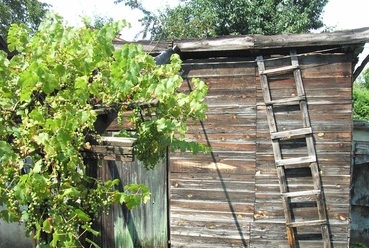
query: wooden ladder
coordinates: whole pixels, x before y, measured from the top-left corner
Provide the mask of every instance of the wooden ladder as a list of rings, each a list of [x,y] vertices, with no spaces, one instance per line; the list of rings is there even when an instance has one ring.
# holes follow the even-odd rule
[[[284,211],[288,239],[290,247],[294,248],[299,247],[297,243],[298,239],[296,232],[298,227],[320,226],[321,234],[321,238],[325,248],[330,248],[331,246],[326,210],[321,184],[320,174],[317,161],[315,148],[308,110],[307,102],[297,55],[295,51],[290,51],[291,65],[266,70],[263,56],[257,56],[257,62],[266,110],[267,117],[273,149],[275,162],[280,188]],[[289,192],[285,170],[287,165],[288,168],[301,168],[301,166],[310,167],[311,174],[314,188],[311,190],[307,190],[295,192]],[[297,129],[280,131],[278,129],[274,111],[274,107],[285,107],[293,105],[300,108],[302,119],[302,127]],[[280,75],[293,75],[295,81],[297,96],[274,100],[271,93],[268,77]],[[291,200],[298,197],[311,197],[315,201],[318,219],[314,220],[296,222],[293,217]],[[281,140],[286,139],[296,139],[302,137],[306,139],[307,156],[290,158],[284,158],[281,149]]]

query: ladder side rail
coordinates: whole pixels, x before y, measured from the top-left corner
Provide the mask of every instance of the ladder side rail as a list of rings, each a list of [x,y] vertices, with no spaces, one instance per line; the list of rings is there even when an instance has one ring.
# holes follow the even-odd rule
[[[296,87],[297,92],[298,96],[305,96],[305,92],[302,80],[302,77],[300,67],[298,60],[297,54],[295,50],[294,50],[290,52],[292,66],[298,68],[293,71]]]
[[[320,194],[316,196],[317,207],[318,211],[318,215],[320,220],[325,220],[325,224],[321,225],[321,230],[324,248],[331,248],[330,237],[329,232],[327,224],[327,217],[323,195],[321,188],[320,174],[317,162],[310,163],[311,172],[313,177],[314,189],[320,190]],[[303,85],[301,71],[299,67],[299,69],[295,69],[293,72],[296,85],[297,94],[300,96],[306,96],[305,90]],[[311,127],[310,119],[306,100],[302,100],[304,101],[300,101],[300,109],[302,113],[302,119],[304,127]],[[306,142],[308,151],[308,155],[316,158],[316,154],[314,141],[312,133],[311,134],[306,135]],[[299,66],[298,59],[297,55],[295,50],[291,52],[291,62],[292,66]]]
[[[326,220],[326,216],[325,205],[322,196],[320,177],[320,174],[317,162],[311,162],[310,165],[310,169],[312,174],[314,187],[315,190],[320,190],[321,193],[316,197],[317,206],[318,210],[318,215],[320,220]],[[301,72],[300,68],[293,71],[296,85],[297,93],[305,96],[305,92],[302,80]],[[300,103],[300,109],[302,113],[302,119],[304,127],[311,127],[311,125],[308,111],[307,102],[302,100]],[[316,159],[316,154],[314,141],[312,133],[305,136],[306,140],[307,149],[309,157],[315,157]],[[297,56],[295,51],[291,51],[291,63],[294,67],[299,65]]]
[[[277,166],[277,172],[280,189],[281,194],[282,198],[282,203],[286,222],[292,222],[291,211],[289,203],[289,199],[287,197],[283,197],[282,193],[286,193],[288,189],[287,187],[284,170],[284,166]],[[257,56],[257,62],[261,84],[263,92],[264,102],[271,102],[271,98],[269,85],[267,76],[263,73],[265,70],[265,66],[263,56]],[[270,133],[277,132],[277,128],[274,114],[272,105],[266,105],[266,112],[269,129]],[[274,155],[275,161],[281,160],[282,158],[280,146],[279,139],[272,139],[272,147]],[[295,232],[292,227],[286,226],[286,231],[290,247],[292,248],[296,248],[295,236]]]
[[[313,134],[311,133],[312,134],[307,134],[305,137],[307,148],[308,156],[313,157],[317,158],[316,157],[316,152],[314,142]]]
[[[321,229],[323,242],[324,248],[331,248],[331,244],[329,231],[328,226],[327,224],[323,225],[322,224]]]
[[[288,192],[288,189],[286,181],[285,171],[284,166],[277,166],[277,172],[281,195],[284,214],[286,223],[290,223],[292,222],[291,209],[289,202],[289,198],[282,195],[287,192]],[[292,248],[296,248],[296,242],[295,231],[293,227],[291,226],[287,226],[286,224],[286,230],[289,243],[290,247]]]
[[[282,156],[281,152],[280,145],[279,141],[276,139],[274,140],[272,140],[272,146],[274,154],[274,157],[275,161],[280,161],[282,160]],[[285,193],[283,192],[281,191],[281,193]]]
[[[319,171],[317,163],[311,163],[310,166],[311,171],[313,179],[314,189],[317,190],[321,190],[320,174]],[[317,204],[319,216],[320,219],[326,219],[326,213],[324,205],[325,205],[323,200],[322,197],[322,193],[321,193],[317,200]]]
[[[311,127],[310,119],[308,111],[307,102],[305,101],[300,101],[300,108],[302,120],[302,123],[304,128],[309,127]]]
[[[268,124],[270,133],[278,132],[277,131],[277,124],[275,120],[273,109],[273,106],[269,105],[270,106],[266,106],[266,111]]]
[[[262,90],[263,92],[264,102],[269,102],[272,100],[271,98],[269,85],[267,77],[265,74],[262,74],[263,71],[265,71],[265,68],[263,56],[258,56],[257,58],[257,62],[261,84]]]
[[[314,187],[315,190],[321,190],[320,174],[317,162],[312,162],[310,165],[310,169],[312,174]],[[311,127],[311,125],[308,110],[307,101],[300,101],[300,108],[302,115],[303,127]],[[325,206],[324,202],[322,198],[322,192],[316,198],[319,220],[326,220],[326,215]],[[304,137],[306,138],[306,143],[307,147],[308,155],[316,158],[316,154],[314,140],[312,134],[308,134]],[[295,81],[296,83],[297,93],[300,94],[305,95],[305,93],[302,81],[301,71],[296,69],[294,72]],[[292,65],[298,65],[298,59],[295,51],[291,51],[291,61]]]

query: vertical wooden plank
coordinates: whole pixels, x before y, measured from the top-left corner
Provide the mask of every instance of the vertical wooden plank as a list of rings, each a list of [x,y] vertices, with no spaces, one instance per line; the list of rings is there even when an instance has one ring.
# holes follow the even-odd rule
[[[146,170],[141,162],[137,160],[131,163],[115,162],[116,170],[122,181],[122,186],[132,183],[145,184],[150,188],[151,196],[150,200],[145,204],[139,206],[132,210],[124,208],[115,208],[114,218],[115,248],[156,247],[167,247],[168,239],[168,235],[167,224],[168,220],[167,197],[167,167],[165,162],[159,164],[152,170]]]
[[[97,244],[102,247],[115,247],[114,238],[114,229],[112,216],[113,210],[108,208],[107,213],[100,213],[94,222],[92,228],[101,233],[96,237],[91,234],[86,235],[87,239],[88,238]],[[100,180],[106,180],[110,179],[109,173],[107,173],[107,161],[100,161],[94,158],[89,158],[85,157],[84,162],[87,166],[86,167],[86,174],[91,177],[96,178]],[[87,247],[91,244],[86,242],[82,244]],[[94,183],[93,181],[89,187],[95,187]]]
[[[109,208],[106,213],[102,213],[101,216],[101,222],[102,226],[101,235],[102,243],[103,247],[115,247],[114,228],[114,206],[110,208]],[[110,169],[110,165],[109,167],[110,162],[105,160],[100,160],[101,166],[100,175],[98,175],[98,177],[105,181],[105,180],[109,180],[112,179]]]

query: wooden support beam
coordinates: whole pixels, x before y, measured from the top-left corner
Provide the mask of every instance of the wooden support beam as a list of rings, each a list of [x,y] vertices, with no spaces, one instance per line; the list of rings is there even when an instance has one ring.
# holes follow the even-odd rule
[[[102,137],[101,140],[91,139],[92,144],[88,141],[82,151],[82,156],[89,158],[117,161],[124,161],[129,162],[134,160],[134,146],[138,140],[134,138],[110,137]]]

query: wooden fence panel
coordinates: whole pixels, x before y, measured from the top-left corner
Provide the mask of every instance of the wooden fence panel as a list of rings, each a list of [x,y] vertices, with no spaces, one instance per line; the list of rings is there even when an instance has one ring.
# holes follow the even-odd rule
[[[111,207],[108,212],[101,215],[96,223],[95,228],[101,231],[101,236],[94,237],[94,241],[104,248],[129,248],[150,247],[163,248],[168,246],[168,231],[167,170],[166,162],[160,163],[152,170],[145,170],[142,162],[136,160],[131,162],[101,161],[101,166],[95,165],[97,169],[96,176],[104,180],[114,179],[116,178],[120,179],[119,190],[123,190],[124,186],[131,183],[145,184],[150,188],[151,196],[150,200],[145,204],[139,206],[132,210],[129,210],[124,206],[117,204]]]

